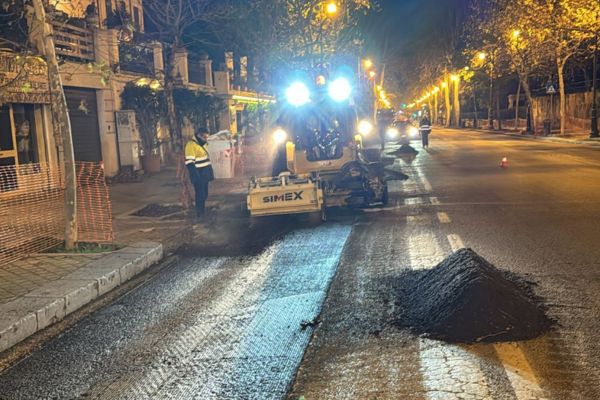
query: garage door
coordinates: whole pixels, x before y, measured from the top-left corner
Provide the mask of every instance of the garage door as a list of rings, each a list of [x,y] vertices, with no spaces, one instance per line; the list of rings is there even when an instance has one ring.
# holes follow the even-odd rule
[[[65,92],[70,118],[72,133],[75,158],[76,161],[83,161],[98,162],[102,160],[101,146],[98,119],[98,111],[96,99],[96,91],[92,89],[72,88],[65,88]]]

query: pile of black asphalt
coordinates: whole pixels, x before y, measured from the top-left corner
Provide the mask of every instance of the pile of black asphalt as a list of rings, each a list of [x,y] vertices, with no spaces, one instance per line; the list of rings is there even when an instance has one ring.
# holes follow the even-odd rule
[[[552,321],[546,316],[544,304],[533,293],[532,283],[506,271],[500,270],[470,249],[461,249],[448,257],[432,269],[426,270],[412,271],[397,282],[396,290],[398,307],[400,311],[396,323],[426,337],[457,343],[493,342],[525,340],[537,337],[552,327]]]
[[[416,149],[408,144],[402,144],[398,149],[392,152],[387,153],[387,154],[397,156],[404,154],[417,154],[418,152]]]

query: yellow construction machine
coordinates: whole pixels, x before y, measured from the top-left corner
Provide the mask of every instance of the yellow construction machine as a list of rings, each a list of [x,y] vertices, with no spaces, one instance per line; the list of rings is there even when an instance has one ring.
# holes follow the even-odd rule
[[[357,207],[370,207],[387,204],[388,190],[378,149],[363,149],[362,136],[372,134],[374,128],[369,121],[359,120],[352,98],[352,86],[346,77],[338,77],[328,84],[314,85],[310,88],[304,81],[293,82],[285,92],[286,103],[282,110],[272,134],[277,146],[271,177],[251,178],[247,199],[247,206],[252,216],[263,216],[302,213],[320,213],[325,218],[327,208],[340,206]]]

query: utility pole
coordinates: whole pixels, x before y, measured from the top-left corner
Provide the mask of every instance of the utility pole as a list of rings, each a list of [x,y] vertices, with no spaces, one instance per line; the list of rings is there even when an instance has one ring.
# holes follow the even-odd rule
[[[595,36],[595,42],[593,62],[593,84],[592,97],[591,120],[591,129],[590,138],[596,138],[600,137],[598,130],[597,117],[598,119],[597,108],[597,90],[598,72],[597,68],[598,56],[598,31],[596,31]]]
[[[65,183],[64,205],[65,213],[65,248],[70,249],[74,248],[77,241],[77,191],[76,172],[70,120],[59,69],[58,62],[55,51],[52,28],[48,22],[46,14],[42,0],[33,0],[33,20],[30,28],[30,40],[34,35],[38,40],[34,40],[39,50],[44,56],[48,65],[48,73],[51,92],[52,111],[56,117],[53,122],[55,135],[59,145],[59,156],[63,164]]]

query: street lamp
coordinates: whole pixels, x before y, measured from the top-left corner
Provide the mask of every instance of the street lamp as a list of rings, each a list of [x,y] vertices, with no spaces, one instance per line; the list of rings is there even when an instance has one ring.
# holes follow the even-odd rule
[[[363,62],[365,70],[368,70],[374,66],[373,61],[370,59],[365,59]]]
[[[335,2],[331,2],[327,4],[326,9],[327,14],[331,16],[337,14],[338,10],[338,6],[337,5]]]
[[[598,71],[597,67],[598,59],[598,31],[595,32],[595,42],[593,62],[593,84],[592,97],[591,120],[591,129],[590,138],[596,138],[600,137],[598,130],[597,117],[598,119],[597,108],[597,91]]]

